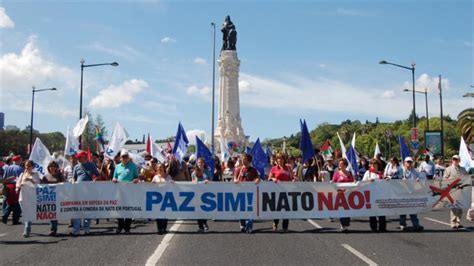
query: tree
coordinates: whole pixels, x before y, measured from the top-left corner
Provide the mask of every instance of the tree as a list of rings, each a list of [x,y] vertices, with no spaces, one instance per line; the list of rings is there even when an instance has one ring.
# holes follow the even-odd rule
[[[458,120],[457,125],[461,135],[468,144],[474,142],[474,108],[470,108],[463,110],[457,117]]]

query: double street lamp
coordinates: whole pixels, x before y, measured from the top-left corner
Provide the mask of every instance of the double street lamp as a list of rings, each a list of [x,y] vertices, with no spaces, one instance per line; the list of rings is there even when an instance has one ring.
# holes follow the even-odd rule
[[[425,91],[419,91],[417,90],[415,91],[416,93],[425,94],[425,98],[426,114],[426,119],[427,123],[426,130],[429,130],[429,124],[428,107],[428,100],[427,96],[428,90],[429,89],[425,88]],[[407,92],[411,91],[413,90],[405,89],[402,91]]]
[[[109,63],[91,64],[85,65],[85,60],[83,59],[82,58],[80,62],[81,64],[81,72],[80,91],[80,105],[79,116],[79,120],[82,119],[82,113],[83,107],[82,109],[83,90],[83,74],[84,68],[91,67],[104,66],[108,65],[113,66],[118,66],[120,65],[116,62]],[[79,148],[81,148],[82,144],[81,139],[82,141],[82,136],[79,136]]]
[[[57,89],[53,87],[53,88],[40,89],[36,89],[33,85],[32,90],[32,101],[31,114],[30,131],[30,135],[29,148],[28,153],[31,154],[32,147],[33,143],[33,127],[34,109],[34,104],[35,94],[36,92],[47,91],[56,91]]]
[[[413,128],[416,128],[416,120],[415,97],[415,63],[412,63],[410,67],[405,66],[389,62],[383,60],[378,63],[380,64],[386,64],[391,65],[402,68],[406,69],[411,70],[412,74],[412,78],[413,104],[413,111],[412,115],[413,121]]]

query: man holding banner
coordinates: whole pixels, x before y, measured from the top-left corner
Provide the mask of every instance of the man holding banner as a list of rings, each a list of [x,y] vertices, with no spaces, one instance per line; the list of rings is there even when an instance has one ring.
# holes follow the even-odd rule
[[[451,166],[447,167],[444,173],[443,179],[459,178],[463,176],[463,175],[467,175],[467,171],[462,167],[460,165],[460,156],[456,155],[452,156],[452,162]],[[460,222],[462,215],[462,209],[458,208],[452,208],[450,214],[450,220],[451,228],[454,229],[458,229],[463,227],[460,223]]]
[[[418,172],[416,170],[413,164],[414,164],[412,157],[406,157],[404,160],[404,165],[403,169],[402,180],[419,181],[420,181],[420,176]],[[422,232],[425,228],[419,224],[419,220],[417,214],[410,214],[410,219],[412,223],[414,230],[418,232]],[[405,231],[407,226],[406,219],[406,215],[400,215],[400,219],[399,220],[400,226],[399,228],[403,231]]]

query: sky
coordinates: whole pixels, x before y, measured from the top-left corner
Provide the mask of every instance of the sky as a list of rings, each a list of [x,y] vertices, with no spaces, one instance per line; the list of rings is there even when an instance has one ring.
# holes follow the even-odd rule
[[[242,127],[251,140],[288,136],[299,131],[299,119],[306,119],[310,130],[323,122],[338,124],[347,119],[389,122],[407,118],[412,110],[412,94],[402,89],[411,89],[411,70],[377,63],[383,60],[406,66],[416,63],[416,90],[428,90],[429,116],[439,116],[438,75],[442,75],[443,113],[454,118],[464,109],[474,106],[474,99],[461,96],[474,90],[473,49],[473,1],[406,1],[216,1],[19,1],[3,0],[0,4],[0,112],[5,112],[5,124],[25,128],[30,122],[32,85],[38,89],[56,87],[58,91],[44,91],[35,94],[34,128],[41,132],[66,131],[67,126],[74,126],[79,118],[80,60],[84,59],[86,64],[119,62],[119,67],[107,66],[84,68],[83,106],[92,113],[102,115],[110,133],[117,121],[127,129],[131,139],[142,139],[143,134],[150,134],[156,139],[175,136],[179,120],[190,136],[206,134],[208,141],[211,130],[212,63],[213,31],[211,22],[216,23],[216,60],[222,43],[221,26],[226,15],[230,16],[238,31],[237,52],[241,61],[239,81]],[[419,116],[425,116],[425,95],[416,93],[416,111]],[[218,105],[219,72],[216,66],[216,120]]]

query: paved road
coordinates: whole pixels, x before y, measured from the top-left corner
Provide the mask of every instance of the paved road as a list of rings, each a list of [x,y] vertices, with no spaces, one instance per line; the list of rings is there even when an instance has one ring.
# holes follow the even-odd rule
[[[197,224],[193,221],[170,222],[171,233],[161,236],[156,234],[155,223],[134,223],[131,235],[116,235],[114,229],[116,225],[114,221],[107,222],[103,219],[99,225],[93,225],[92,235],[73,238],[68,235],[69,229],[66,224],[60,225],[59,237],[48,237],[49,228],[47,224],[33,225],[31,237],[26,239],[21,236],[23,226],[0,225],[0,265],[74,265],[85,264],[128,265],[132,264],[143,265],[149,263],[181,265],[192,264],[232,265],[237,264],[324,264],[340,264],[363,265],[374,263],[381,265],[471,265],[474,260],[474,223],[463,220],[466,229],[454,231],[446,224],[449,220],[449,211],[431,211],[420,216],[426,231],[422,233],[401,232],[397,229],[398,223],[395,219],[388,223],[388,233],[372,233],[369,228],[368,219],[355,219],[351,225],[351,233],[345,234],[339,232],[339,223],[326,220],[290,220],[290,232],[285,234],[272,232],[270,221],[258,222],[254,225],[255,233],[251,235],[240,233],[237,222],[227,221],[209,221],[210,231],[204,234],[197,233]]]

